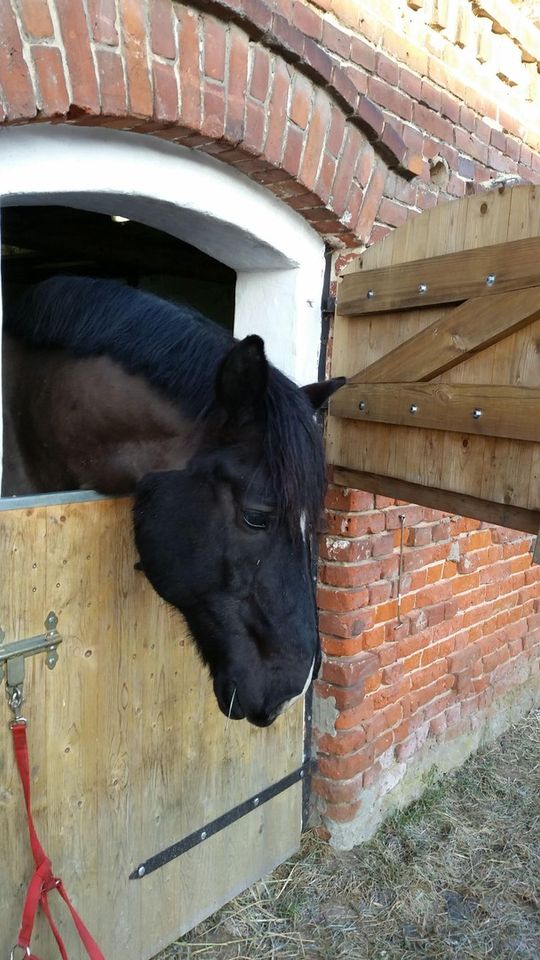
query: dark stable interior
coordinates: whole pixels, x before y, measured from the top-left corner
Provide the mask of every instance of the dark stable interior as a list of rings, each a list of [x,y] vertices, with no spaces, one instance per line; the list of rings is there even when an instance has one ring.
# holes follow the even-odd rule
[[[204,314],[229,329],[233,330],[236,272],[179,239],[135,221],[116,220],[113,215],[88,212],[64,206],[19,206],[3,208],[0,212],[2,247],[2,294],[4,302],[23,288],[57,274],[113,278],[171,300],[190,304]]]

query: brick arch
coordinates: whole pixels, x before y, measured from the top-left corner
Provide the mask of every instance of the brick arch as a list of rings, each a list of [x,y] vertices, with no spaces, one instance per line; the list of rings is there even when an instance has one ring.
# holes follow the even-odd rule
[[[338,64],[313,41],[272,11],[264,0],[212,2],[212,15],[204,9],[207,0],[195,0],[190,7],[165,0],[120,0],[118,17],[113,2],[88,0],[88,17],[82,0],[50,0],[49,5],[22,0],[1,5],[0,30],[6,42],[0,50],[0,119],[6,123],[50,120],[102,125],[157,136],[218,157],[260,183],[302,214],[331,246],[352,246],[368,237],[390,165],[410,177],[414,172],[414,158],[409,157],[399,136],[385,121],[377,107],[359,95]]]

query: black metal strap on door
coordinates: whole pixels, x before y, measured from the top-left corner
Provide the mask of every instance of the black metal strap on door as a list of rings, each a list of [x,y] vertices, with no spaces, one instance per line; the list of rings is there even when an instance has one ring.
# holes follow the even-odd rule
[[[258,808],[296,783],[302,781],[313,767],[314,762],[309,760],[293,772],[194,832],[144,861],[129,875],[129,879],[141,879],[180,856],[254,810]]]

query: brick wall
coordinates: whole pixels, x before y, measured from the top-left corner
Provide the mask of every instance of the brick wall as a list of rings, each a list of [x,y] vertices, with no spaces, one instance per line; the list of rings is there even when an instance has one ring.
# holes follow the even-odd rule
[[[410,792],[400,790],[400,783],[412,778],[418,754],[430,747],[430,768],[445,765],[449,742],[461,738],[464,742],[455,762],[462,760],[476,743],[488,715],[499,707],[511,717],[533,704],[535,690],[540,700],[540,566],[531,566],[531,537],[524,534],[331,484],[327,499],[328,529],[321,542],[319,601],[324,664],[317,688],[315,723],[320,762],[314,785],[328,835],[345,847],[371,833],[386,810],[407,800]],[[398,614],[401,525],[400,517],[404,517],[400,610]]]
[[[508,179],[540,182],[540,117],[537,109],[540,32],[506,0],[312,0],[193,0],[188,4],[159,0],[0,0],[0,123],[64,122],[134,131],[213,155],[261,184],[302,214],[336,252],[336,268],[422,210]],[[531,704],[538,693],[540,622],[538,567],[531,566],[531,537],[332,485],[328,497],[328,531],[321,544],[319,603],[325,658],[316,698],[315,727],[320,766],[314,785],[327,834],[344,847],[368,835],[388,809],[419,792],[426,769],[450,767],[478,743],[482,730],[494,730]],[[397,609],[401,530],[404,515],[400,616]]]

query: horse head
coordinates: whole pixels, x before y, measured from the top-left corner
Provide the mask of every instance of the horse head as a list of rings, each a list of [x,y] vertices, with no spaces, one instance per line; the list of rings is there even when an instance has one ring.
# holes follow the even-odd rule
[[[210,671],[218,704],[225,715],[266,727],[294,700],[303,694],[320,666],[320,648],[310,553],[316,512],[320,510],[324,476],[313,477],[310,470],[323,475],[322,445],[312,412],[345,382],[340,378],[300,389],[268,365],[260,337],[251,336],[233,346],[219,365],[215,383],[215,399],[205,413],[203,430],[195,452],[184,469],[149,473],[137,485],[134,513],[135,535],[143,570],[157,593],[184,614],[200,653]],[[296,465],[286,440],[297,430],[309,455]],[[290,397],[291,408],[280,411],[281,432],[275,429],[276,389],[283,409],[283,397]],[[282,488],[291,485],[291,473],[296,478],[288,495]],[[276,459],[281,460],[282,470],[276,470]]]

